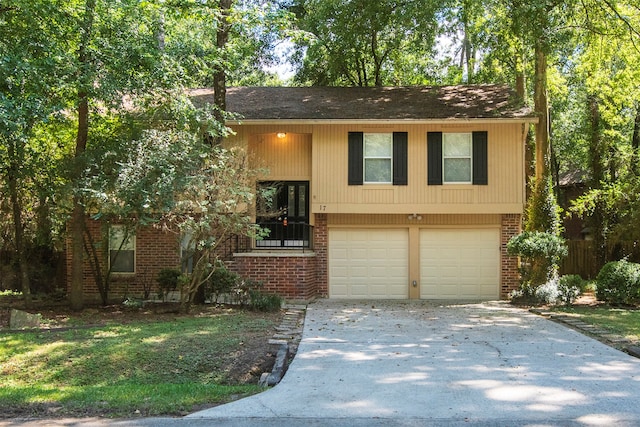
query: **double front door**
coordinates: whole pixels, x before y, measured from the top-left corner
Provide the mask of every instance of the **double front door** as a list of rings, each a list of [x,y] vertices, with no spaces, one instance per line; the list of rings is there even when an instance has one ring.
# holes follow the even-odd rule
[[[278,182],[259,182],[259,197],[257,223],[269,231],[269,235],[262,240],[257,242],[257,247],[308,247],[310,235],[309,216],[309,203],[308,199],[309,181],[283,181]]]

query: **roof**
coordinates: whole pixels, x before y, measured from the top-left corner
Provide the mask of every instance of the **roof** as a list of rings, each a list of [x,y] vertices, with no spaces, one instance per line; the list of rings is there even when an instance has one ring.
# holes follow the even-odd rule
[[[559,177],[558,182],[561,187],[574,186],[578,186],[586,184],[589,179],[589,174],[587,171],[580,169],[573,169],[563,173]]]
[[[232,87],[227,89],[227,110],[238,115],[244,121],[264,121],[385,120],[501,119],[513,119],[529,122],[537,121],[531,112],[507,85],[461,85],[457,86],[366,87]],[[213,104],[213,88],[191,90],[190,95],[195,105]]]

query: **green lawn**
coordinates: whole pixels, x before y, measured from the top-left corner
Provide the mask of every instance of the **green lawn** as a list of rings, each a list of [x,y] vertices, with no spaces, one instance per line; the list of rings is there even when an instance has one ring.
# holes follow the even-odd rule
[[[632,341],[640,342],[640,310],[635,310],[607,307],[596,307],[577,306],[573,307],[557,307],[554,311],[562,312],[569,315],[577,317],[587,323],[609,330],[613,333],[623,336]]]
[[[261,390],[256,383],[248,385],[237,384],[229,370],[239,352],[248,340],[268,335],[273,329],[274,320],[267,320],[254,313],[239,313],[199,317],[178,317],[169,321],[143,322],[64,331],[12,332],[0,332],[0,404],[4,416],[46,415],[100,415],[113,417],[141,415],[182,414],[195,408],[230,401],[242,395],[252,394]]]

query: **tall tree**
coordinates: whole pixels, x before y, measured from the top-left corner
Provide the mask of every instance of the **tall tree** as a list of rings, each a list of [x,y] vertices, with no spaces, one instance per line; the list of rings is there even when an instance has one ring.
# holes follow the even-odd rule
[[[589,191],[576,207],[577,212],[586,214],[596,249],[596,264],[603,265],[611,255],[607,250],[608,244],[621,240],[637,238],[637,215],[633,211],[638,208],[637,153],[637,101],[640,96],[640,72],[634,64],[640,59],[640,52],[637,47],[640,40],[640,15],[635,7],[624,2],[593,2],[579,17],[582,31],[576,33],[579,59],[574,69],[577,79],[584,82],[583,114],[573,119],[582,117],[585,123],[585,145],[588,152],[583,166],[589,173]]]
[[[402,63],[404,54],[414,58],[421,57],[432,57],[437,25],[436,16],[440,5],[439,1],[425,2],[414,0],[405,1],[385,0],[373,2],[361,0],[294,0],[289,8],[297,15],[297,28],[307,36],[299,41],[299,70],[296,76],[297,83],[317,85],[379,86],[387,84],[398,84],[415,79],[415,70]],[[422,76],[424,83],[428,76]]]
[[[84,162],[92,138],[91,115],[110,114],[128,109],[124,96],[135,100],[139,95],[147,94],[166,82],[161,76],[164,68],[162,52],[159,48],[157,33],[158,22],[152,4],[129,0],[115,3],[103,0],[86,0],[82,2],[69,2],[67,12],[72,18],[66,23],[78,37],[70,43],[75,52],[73,64],[76,71],[72,87],[75,94],[74,107],[76,114],[77,131],[75,141],[75,170],[74,179],[76,190],[73,200],[73,210],[71,218],[72,262],[71,269],[70,304],[75,309],[83,308],[83,266],[85,223],[85,202],[81,185],[86,169]]]
[[[224,119],[223,115],[226,110],[226,68],[225,63],[226,57],[225,52],[227,48],[231,26],[230,15],[233,0],[219,0],[219,9],[216,30],[216,47],[218,51],[219,61],[219,65],[214,68],[213,82],[214,94],[214,101],[216,108],[218,121],[223,123]],[[217,142],[218,144],[221,142],[220,137]]]
[[[13,247],[16,255],[22,292],[28,306],[31,299],[31,287],[27,254],[28,243],[26,234],[29,200],[29,190],[38,175],[38,147],[29,144],[37,127],[51,116],[60,106],[59,89],[61,76],[66,67],[60,45],[65,35],[56,28],[47,25],[48,19],[60,17],[58,2],[13,0],[4,3],[0,9],[0,49],[3,53],[0,70],[0,158],[2,162],[2,183],[10,199],[13,236]]]

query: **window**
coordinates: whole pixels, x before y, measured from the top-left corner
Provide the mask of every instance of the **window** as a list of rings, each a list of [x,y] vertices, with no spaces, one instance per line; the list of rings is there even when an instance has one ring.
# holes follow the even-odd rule
[[[392,134],[378,133],[366,133],[363,135],[364,139],[363,160],[364,158],[364,183],[391,183],[392,171]]]
[[[109,229],[109,256],[110,268],[113,273],[135,273],[135,252],[136,242],[135,235],[131,234],[127,235],[127,231],[126,227],[119,225],[112,225]]]
[[[443,183],[472,183],[472,137],[471,133],[445,133],[443,136]]]
[[[377,133],[349,132],[348,147],[348,185],[362,185],[366,183],[371,183],[401,185],[407,185],[407,158],[408,136],[407,132]]]
[[[427,132],[427,143],[428,185],[440,185],[447,183],[482,185],[488,185],[488,133],[484,130],[470,133],[455,133]]]

